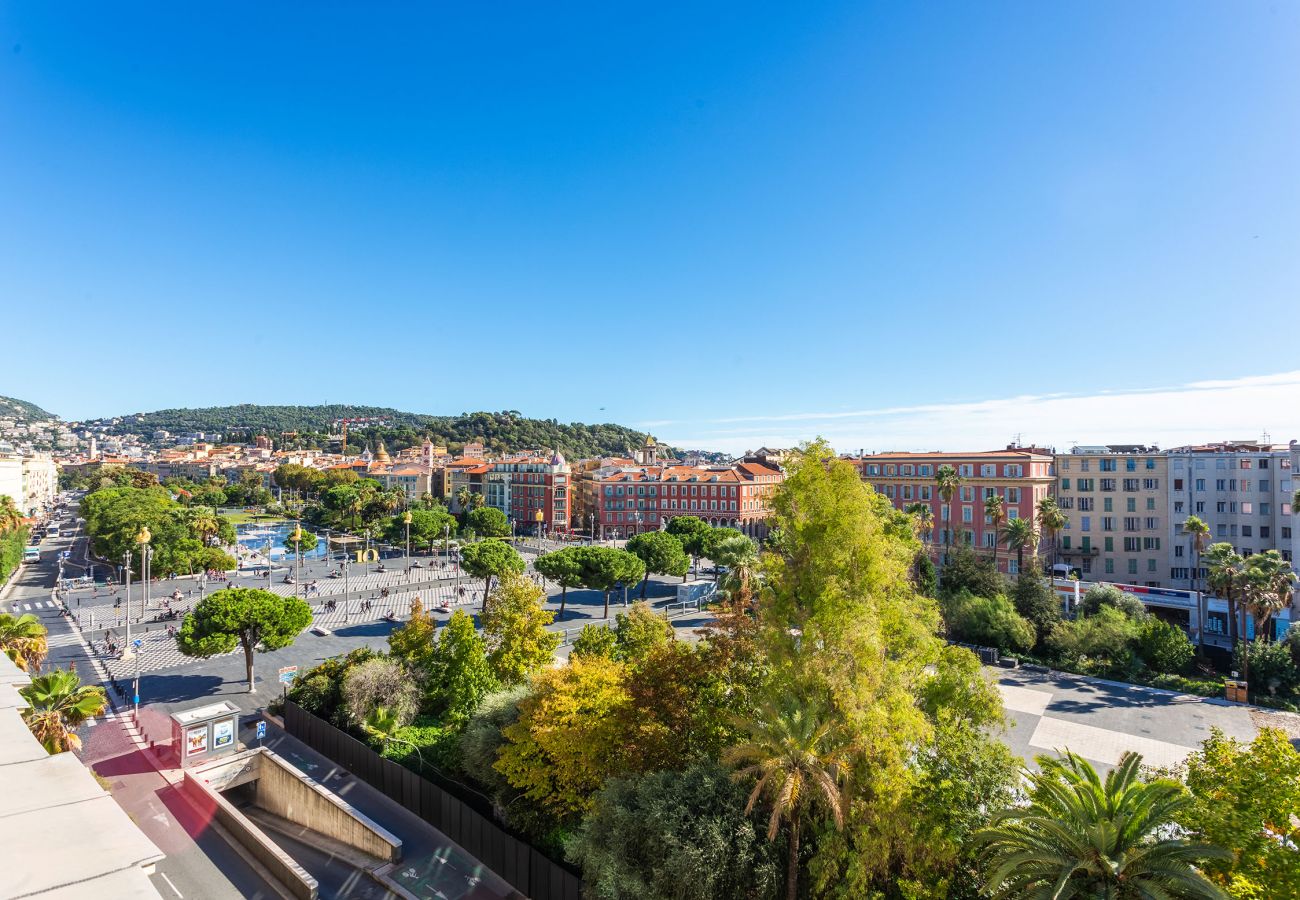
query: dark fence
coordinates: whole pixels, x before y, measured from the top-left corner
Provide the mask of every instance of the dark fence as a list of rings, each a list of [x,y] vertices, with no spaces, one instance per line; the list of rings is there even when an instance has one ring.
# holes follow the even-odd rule
[[[491,818],[437,785],[392,760],[383,758],[372,749],[329,723],[302,709],[290,699],[284,705],[284,724],[287,732],[346,769],[432,825],[531,900],[581,900],[581,880],[575,873],[554,861],[526,842],[510,834]]]

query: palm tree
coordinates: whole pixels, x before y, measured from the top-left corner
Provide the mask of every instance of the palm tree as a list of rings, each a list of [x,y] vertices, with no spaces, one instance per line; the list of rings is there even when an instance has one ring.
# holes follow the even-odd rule
[[[53,754],[80,748],[81,742],[74,730],[86,720],[103,712],[107,705],[106,693],[100,686],[82,685],[75,671],[58,669],[33,677],[30,684],[20,689],[19,694],[31,705],[22,714],[29,728],[49,753]]]
[[[1010,519],[1003,534],[1003,539],[1008,548],[1014,550],[1017,556],[1017,572],[1021,573],[1024,569],[1024,553],[1027,546],[1036,555],[1038,540],[1038,534],[1034,520],[1025,518]]]
[[[1228,607],[1229,640],[1234,650],[1241,634],[1238,629],[1237,604],[1247,576],[1244,558],[1227,542],[1220,542],[1208,546],[1203,558],[1209,566],[1205,580],[1208,587],[1217,594],[1223,597]]]
[[[455,493],[456,502],[459,508],[462,512],[468,510],[473,494],[467,486],[462,485]]]
[[[212,507],[194,507],[191,512],[190,526],[198,533],[202,542],[206,546],[210,545],[211,537],[219,531],[220,524]]]
[[[33,614],[26,614],[16,617],[7,613],[0,613],[0,649],[23,671],[34,671],[39,668],[48,653],[47,630]]]
[[[996,492],[984,498],[984,513],[991,525],[994,533],[993,556],[996,568],[997,560],[997,547],[1002,523],[1006,520],[1006,512],[1004,498]]]
[[[745,814],[751,813],[761,797],[766,796],[772,807],[768,830],[769,841],[775,839],[784,819],[788,829],[787,900],[796,900],[798,889],[800,829],[803,821],[818,806],[829,814],[838,829],[843,827],[846,804],[836,782],[844,766],[830,723],[819,719],[813,707],[799,699],[786,696],[779,705],[768,700],[761,705],[754,720],[744,723],[748,733],[745,741],[724,751],[723,761],[738,768],[733,777],[739,779],[757,777],[745,808]]]
[[[0,534],[8,533],[17,529],[21,524],[24,518],[13,498],[8,495],[0,495]]]
[[[1059,507],[1054,497],[1048,496],[1041,498],[1037,506],[1037,520],[1040,532],[1046,534],[1051,545],[1051,563],[1054,569],[1056,562],[1056,538],[1059,533],[1068,523],[1068,519],[1063,511]]]
[[[1275,548],[1261,553],[1254,554],[1246,559],[1247,577],[1243,601],[1250,611],[1255,622],[1255,633],[1258,638],[1268,639],[1269,626],[1273,617],[1290,606],[1294,590],[1295,574],[1289,562]]]
[[[759,559],[757,547],[752,539],[742,533],[726,538],[719,542],[714,552],[714,561],[717,565],[726,567],[728,571],[725,579],[724,588],[730,593],[747,598],[750,593],[750,584],[756,571]]]
[[[952,500],[963,480],[953,466],[946,464],[938,467],[935,474],[936,488],[948,511],[948,515],[945,524],[945,548],[944,561],[946,564],[951,541],[953,516],[951,506]]]
[[[1190,515],[1183,524],[1183,533],[1191,537],[1194,563],[1192,571],[1191,585],[1193,590],[1197,590],[1201,556],[1204,552],[1208,543],[1210,535],[1210,528],[1206,522],[1195,515]],[[1198,595],[1198,649],[1203,652],[1204,644],[1204,625],[1205,619],[1208,614],[1208,606],[1201,591]]]
[[[1116,900],[1226,900],[1226,895],[1197,871],[1196,864],[1205,859],[1231,859],[1233,854],[1219,847],[1164,836],[1180,812],[1192,802],[1184,788],[1173,780],[1138,781],[1141,756],[1128,751],[1103,781],[1089,762],[1071,752],[1063,759],[1039,755],[1040,772],[1025,772],[1030,782],[1029,804],[1002,811],[975,838],[986,873],[985,891],[994,898],[1102,898]]]
[[[929,503],[921,502],[915,502],[905,507],[904,511],[913,517],[913,527],[918,537],[929,544],[932,533],[934,521],[933,509]]]

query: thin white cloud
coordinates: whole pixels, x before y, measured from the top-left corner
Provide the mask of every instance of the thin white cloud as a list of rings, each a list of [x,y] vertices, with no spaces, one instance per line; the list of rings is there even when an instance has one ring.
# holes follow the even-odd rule
[[[1150,443],[1166,446],[1220,439],[1260,439],[1266,431],[1277,443],[1300,437],[1300,374],[1299,370],[1269,375],[1192,382],[1178,386],[1084,393],[1054,392],[958,403],[941,403],[834,412],[806,412],[722,418],[706,423],[675,422],[662,438],[675,446],[710,448],[736,452],[762,445],[786,446],[821,435],[842,450],[928,449],[933,450],[988,449],[1005,445],[1018,436],[1023,443],[1067,448],[1073,444]]]

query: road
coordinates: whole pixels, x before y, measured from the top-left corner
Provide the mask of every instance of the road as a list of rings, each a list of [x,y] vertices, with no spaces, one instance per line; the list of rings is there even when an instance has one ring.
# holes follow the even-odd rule
[[[234,851],[152,765],[130,737],[122,721],[115,716],[98,719],[80,730],[84,748],[77,755],[107,783],[114,798],[167,857],[158,865],[152,879],[161,897],[174,899],[189,898],[220,900],[279,897],[242,857]],[[39,564],[24,566],[0,606],[6,612],[27,607],[48,628],[51,647],[46,667],[76,668],[86,682],[98,682],[92,665],[68,619],[59,615],[50,600],[58,568],[51,551]],[[43,547],[54,551],[71,548],[73,540],[66,537],[44,543]]]

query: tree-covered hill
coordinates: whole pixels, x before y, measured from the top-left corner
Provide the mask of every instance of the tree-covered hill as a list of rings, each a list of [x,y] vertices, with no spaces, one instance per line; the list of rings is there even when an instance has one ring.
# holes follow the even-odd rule
[[[391,451],[422,442],[425,438],[457,448],[468,441],[481,440],[492,451],[544,448],[557,449],[574,458],[624,453],[643,444],[647,434],[616,424],[561,423],[553,419],[529,419],[517,411],[463,413],[457,416],[438,416],[410,413],[388,408],[349,405],[277,406],[245,404],[233,406],[192,409],[169,409],[123,416],[111,431],[149,436],[158,429],[174,433],[199,431],[217,433],[230,440],[248,439],[263,433],[278,441],[283,432],[297,432],[297,442],[307,447],[339,444],[334,423],[341,419],[379,419],[383,424],[361,423],[350,426],[349,448],[358,449],[362,443],[383,440]]]
[[[13,418],[25,423],[57,420],[59,417],[29,402],[10,397],[0,396],[0,418]]]

